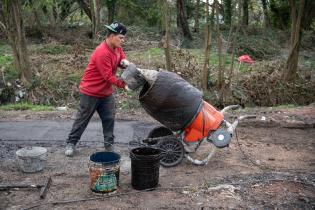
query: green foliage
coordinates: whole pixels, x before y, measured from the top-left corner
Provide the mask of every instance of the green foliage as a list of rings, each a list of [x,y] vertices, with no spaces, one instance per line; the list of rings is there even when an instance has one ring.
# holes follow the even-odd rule
[[[9,54],[13,53],[12,52],[12,50],[9,44],[6,42],[0,40],[0,55]]]
[[[63,45],[59,43],[49,43],[51,44],[41,45],[37,50],[36,48],[34,52],[36,52],[38,54],[49,54],[53,55],[64,54],[69,53],[71,49],[71,47],[67,45]]]
[[[129,25],[133,24],[137,25],[146,26],[160,26],[161,24],[162,18],[161,9],[160,7],[161,1],[151,0],[134,0],[130,1],[118,1],[118,8],[119,6],[122,8],[120,13],[117,14],[117,18],[123,22]]]
[[[300,77],[296,78],[296,82],[288,82],[284,81],[281,77],[281,73],[285,67],[285,61],[281,60],[274,60],[267,62],[258,62],[253,65],[251,72],[243,76],[237,78],[236,84],[233,85],[232,91],[238,93],[238,97],[234,93],[235,98],[239,98],[241,102],[258,106],[272,106],[284,104],[293,104],[298,105],[309,104],[315,101],[315,92],[309,90],[314,90],[315,86],[315,83],[311,81],[311,78],[306,77],[302,71]]]
[[[25,110],[38,111],[53,111],[54,109],[54,107],[50,106],[39,105],[35,105],[30,103],[21,102],[23,103],[17,103],[2,105],[0,106],[0,110],[9,111]]]
[[[164,68],[165,61],[164,54],[164,50],[161,48],[151,48],[141,51],[130,51],[126,52],[127,54],[128,59],[133,62],[140,66],[146,66],[146,68],[156,68],[154,69],[160,68]]]
[[[148,53],[154,56],[159,56],[163,55],[164,51],[162,48],[151,48],[149,49],[148,49],[147,53]]]
[[[285,104],[277,106],[274,108],[295,108],[299,107],[295,104]]]
[[[14,90],[12,86],[12,85],[8,85],[10,81],[11,84],[12,84],[14,80],[18,79],[19,78],[19,74],[17,70],[15,68],[13,62],[13,57],[11,53],[11,49],[8,44],[0,43],[0,104],[10,102],[14,97]],[[5,83],[5,84],[2,83],[6,82]]]
[[[0,78],[3,79],[3,78],[2,78],[4,74],[4,77],[5,81],[8,82],[19,78],[19,73],[15,68],[13,62],[13,56],[9,54],[2,54],[4,55],[0,55],[0,68],[2,68],[3,72],[3,74],[1,72]]]
[[[289,27],[290,19],[290,8],[289,1],[287,0],[270,0],[270,1],[271,21],[273,26],[280,29],[286,29]]]
[[[138,101],[138,97],[139,93],[137,92],[140,90],[134,91],[132,91],[128,92],[122,89],[116,89],[117,95],[119,95],[118,100],[116,100],[117,108],[121,110],[130,110],[138,108],[140,108],[140,102]]]
[[[3,54],[5,55],[1,55],[0,58],[0,66],[5,67],[7,67],[13,63],[13,56],[8,54]]]
[[[281,47],[279,43],[278,38],[273,32],[262,32],[262,30],[260,34],[257,30],[257,33],[249,35],[239,34],[237,38],[236,45],[236,52],[238,52],[238,56],[245,54],[249,54],[252,58],[261,60],[264,59],[271,59],[279,55],[280,53]]]

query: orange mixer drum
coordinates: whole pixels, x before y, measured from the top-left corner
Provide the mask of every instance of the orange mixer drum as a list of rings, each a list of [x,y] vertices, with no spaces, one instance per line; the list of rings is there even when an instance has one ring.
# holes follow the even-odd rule
[[[184,129],[185,130],[185,134],[184,141],[189,142],[194,142],[198,141],[207,136],[208,136],[209,131],[212,131],[218,129],[224,118],[222,113],[218,111],[212,106],[208,103],[204,101],[203,102],[203,106],[193,121],[189,126]]]

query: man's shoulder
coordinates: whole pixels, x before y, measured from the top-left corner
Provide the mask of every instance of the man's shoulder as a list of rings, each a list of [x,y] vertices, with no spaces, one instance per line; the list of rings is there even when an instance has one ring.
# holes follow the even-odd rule
[[[111,53],[102,42],[101,44],[97,46],[94,52],[99,56],[110,56],[110,52]]]

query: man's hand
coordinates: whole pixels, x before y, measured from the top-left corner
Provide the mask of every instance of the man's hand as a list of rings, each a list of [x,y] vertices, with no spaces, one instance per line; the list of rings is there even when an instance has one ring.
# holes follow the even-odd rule
[[[127,59],[123,59],[123,61],[122,59],[120,63],[121,67],[126,68],[128,67],[130,63]]]

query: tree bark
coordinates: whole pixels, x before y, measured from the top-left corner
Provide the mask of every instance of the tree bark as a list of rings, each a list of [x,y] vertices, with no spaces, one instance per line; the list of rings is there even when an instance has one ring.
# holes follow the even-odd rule
[[[80,7],[85,13],[87,15],[91,21],[92,23],[92,17],[91,10],[89,4],[89,2],[87,2],[84,0],[76,0]]]
[[[199,12],[200,4],[200,0],[197,0],[196,3],[195,8],[194,23],[194,32],[198,32],[199,30]]]
[[[223,1],[224,3],[224,23],[229,26],[231,25],[232,13],[232,0],[225,0]]]
[[[94,12],[95,20],[94,35],[96,39],[98,34],[98,33],[100,29],[100,11],[101,7],[100,0],[94,0]]]
[[[211,29],[212,24],[210,23],[209,12],[209,0],[207,0],[206,3],[205,18],[206,16],[205,33],[205,44],[204,59],[204,63],[202,73],[202,79],[201,77],[202,84],[202,88],[204,92],[207,91],[208,87],[209,71],[209,61],[211,45]],[[214,10],[212,8],[212,14]]]
[[[269,28],[270,26],[270,21],[268,9],[268,4],[267,0],[261,0],[263,8],[264,18],[264,22],[265,28]]]
[[[303,14],[304,14],[302,20],[302,28],[305,30],[311,30],[312,22],[314,22],[315,14],[315,1],[313,0],[306,0]]]
[[[38,11],[35,10],[33,13],[35,18],[36,24],[39,30],[41,31],[42,27],[42,26],[38,12]]]
[[[95,12],[94,0],[89,0],[89,6],[91,14],[92,30],[92,35],[94,41],[95,39],[96,23]]]
[[[106,3],[108,11],[108,24],[110,24],[114,21],[115,15],[116,6],[117,0],[106,0]]]
[[[24,27],[21,14],[21,8],[19,0],[8,0],[0,3],[0,11],[1,25],[3,29],[4,29],[8,39],[13,51],[14,63],[15,67],[20,73],[20,77],[23,83],[28,84],[32,75],[27,49],[25,35]]]
[[[233,36],[231,46],[231,63],[229,71],[228,79],[229,83],[229,85],[231,84],[234,72],[234,65],[235,57],[234,59],[235,53],[235,47],[236,39],[241,27],[241,22],[239,18],[237,25],[235,33],[233,33]],[[237,14],[239,16],[241,16],[242,10],[241,12],[241,7],[238,7]],[[238,0],[238,4],[240,5],[242,0]]]
[[[176,2],[177,4],[178,16],[182,31],[185,38],[189,40],[192,40],[192,36],[190,31],[189,26],[186,15],[184,9],[183,0],[177,0]]]
[[[170,12],[170,8],[168,4],[167,0],[163,0],[163,14],[164,12],[163,18],[163,22],[165,29],[165,36],[163,46],[165,54],[166,64],[166,68],[167,70],[171,70],[172,66],[170,48]]]
[[[216,14],[216,28],[217,42],[218,58],[219,62],[218,69],[218,83],[217,83],[219,88],[222,88],[223,83],[224,69],[222,65],[222,41],[219,24],[219,5],[217,0],[215,0],[214,3]]]
[[[90,5],[92,21],[92,27],[93,37],[93,41],[97,42],[98,37],[98,33],[100,29],[100,0],[90,0]]]
[[[283,72],[282,76],[283,76],[284,81],[291,81],[295,79],[296,77],[297,72],[298,60],[300,41],[301,27],[301,22],[304,10],[305,2],[305,0],[300,0],[300,4],[298,13],[297,8],[295,0],[290,0],[291,12],[292,23],[291,30],[291,40],[290,38],[291,45],[289,55],[286,64],[286,68]]]
[[[249,18],[249,0],[243,0],[243,10],[242,23],[244,26],[248,26]]]

